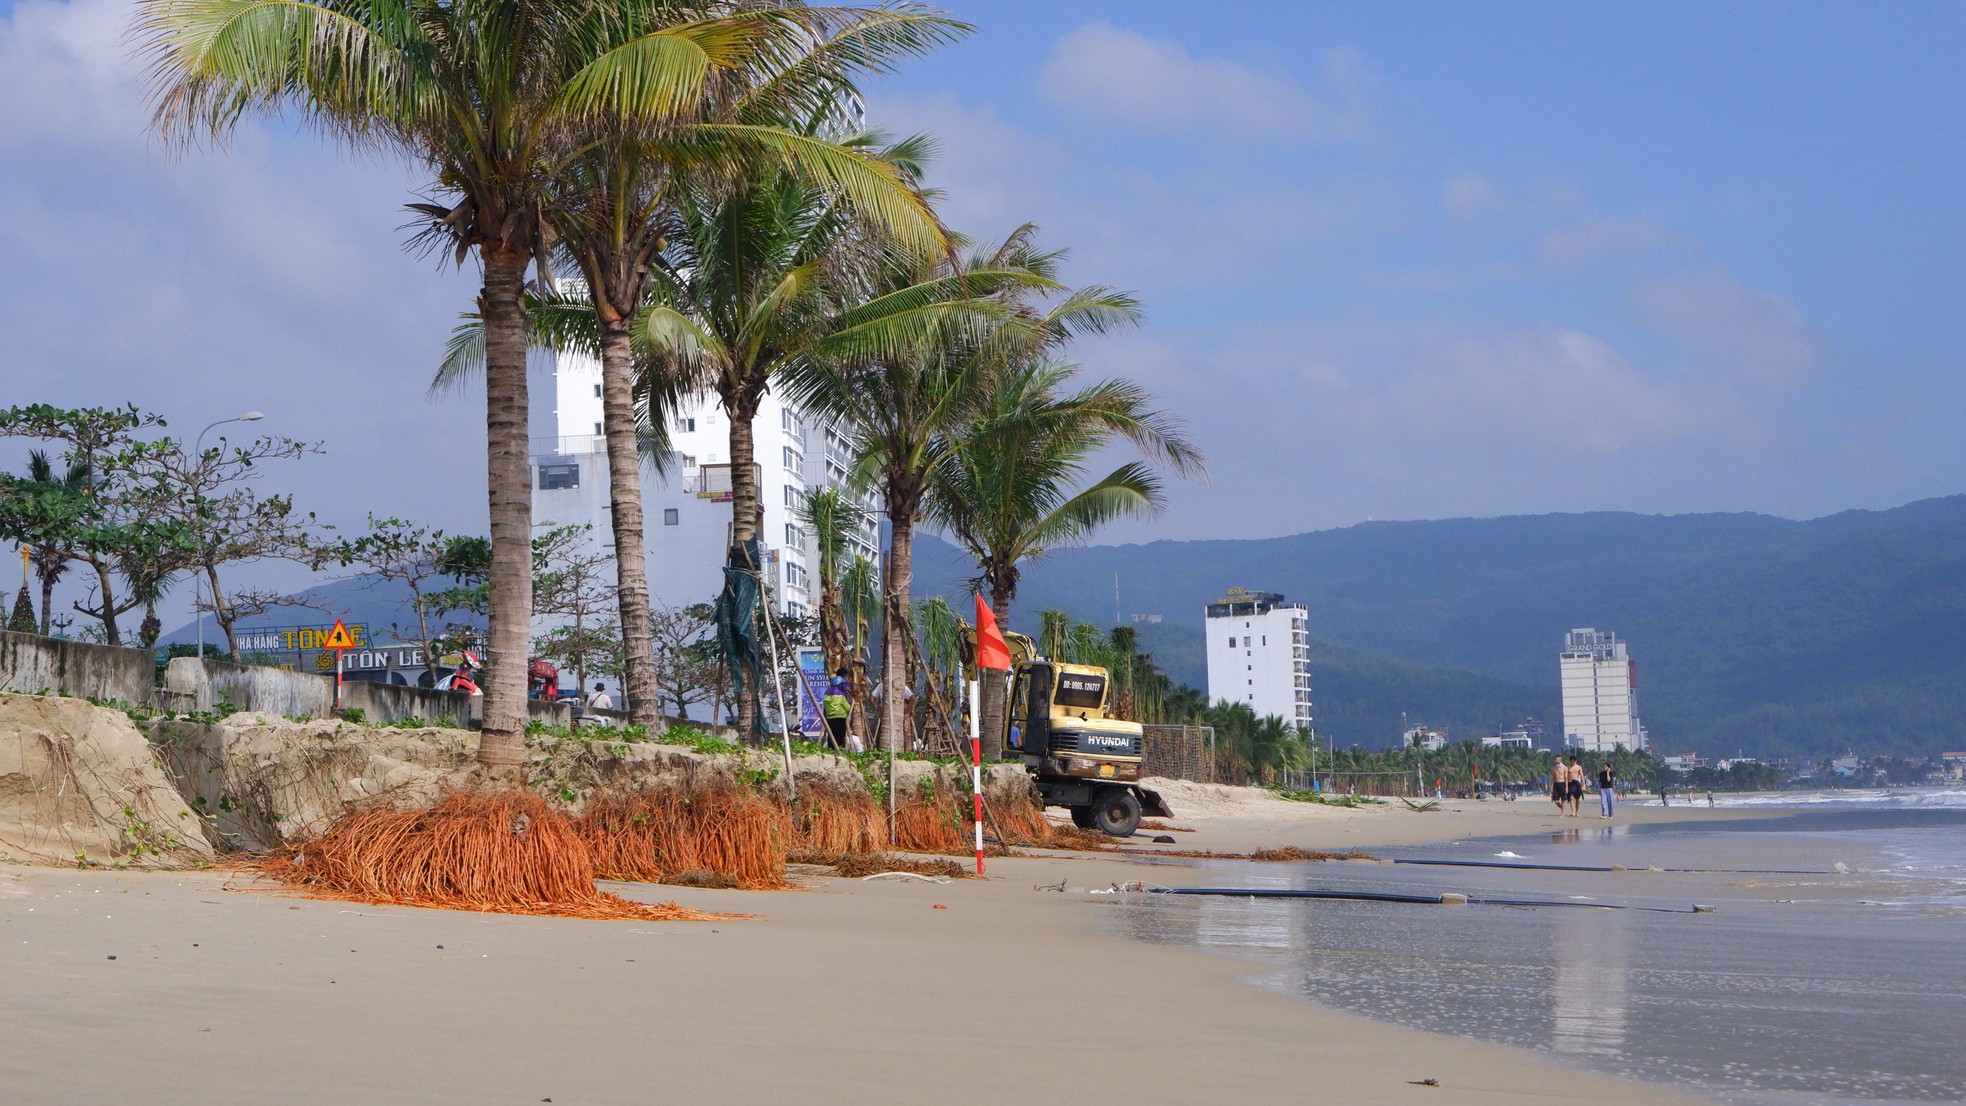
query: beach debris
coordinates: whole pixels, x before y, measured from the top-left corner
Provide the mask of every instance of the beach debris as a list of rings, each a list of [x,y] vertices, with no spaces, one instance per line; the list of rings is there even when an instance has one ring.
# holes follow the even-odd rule
[[[949,878],[902,871],[888,871],[861,877],[862,881],[893,879],[911,879],[928,883],[945,885],[951,882]]]
[[[939,910],[945,910],[949,908],[944,904],[933,904],[932,909]]]
[[[1149,839],[1151,843],[1160,844],[1171,844],[1175,843],[1175,839],[1171,836],[1167,835],[1158,835]]]
[[[1034,885],[1034,891],[1043,891],[1064,892],[1066,888],[1066,880],[1061,878],[1056,884],[1038,885]]]
[[[1401,801],[1410,810],[1417,812],[1432,812],[1438,810],[1440,806],[1439,800],[1427,800],[1422,803],[1415,803],[1411,800],[1402,797]]]
[[[1424,1079],[1407,1081],[1411,1085],[1438,1087],[1441,1085],[1438,1079],[1429,1077]]]
[[[1469,897],[1464,893],[1445,892],[1440,895],[1440,905],[1468,905]]]
[[[1718,907],[1714,905],[1702,904],[1693,904],[1693,913],[1718,913]]]

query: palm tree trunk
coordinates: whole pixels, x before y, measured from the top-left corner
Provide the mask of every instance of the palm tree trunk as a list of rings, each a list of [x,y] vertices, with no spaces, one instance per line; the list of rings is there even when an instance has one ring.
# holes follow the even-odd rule
[[[491,556],[488,585],[489,611],[484,679],[480,687],[484,696],[479,760],[489,767],[523,763],[527,669],[532,601],[531,478],[528,450],[528,394],[523,280],[531,256],[525,250],[491,242],[480,247],[484,274],[479,307],[484,326],[487,393],[487,466]]]
[[[56,581],[54,577],[45,573],[40,573],[41,601],[39,624],[39,634],[47,637],[50,631],[52,612],[52,595]]]
[[[731,543],[727,564],[743,564],[759,574],[760,602],[770,602],[764,591],[761,565],[750,561],[746,543],[758,534],[759,490],[756,472],[754,420],[758,406],[758,397],[750,388],[725,392],[722,402],[731,425],[728,434],[732,499]],[[758,689],[761,677],[758,667],[752,664],[744,674],[744,688],[737,698],[737,728],[741,739],[750,740],[757,728]]]
[[[627,704],[630,725],[655,727],[660,714],[650,621],[639,454],[632,396],[632,352],[629,320],[604,321],[600,335],[604,426],[610,473],[611,512],[615,550],[619,622],[624,649]]]
[[[985,760],[998,760],[1004,755],[1005,719],[1008,689],[1007,676],[979,668],[975,674],[981,683],[980,694],[981,753]],[[999,628],[1007,635],[1009,628],[1009,613],[1014,591],[993,580],[990,585],[992,612]]]
[[[886,570],[883,574],[883,672],[881,702],[882,723],[880,737],[884,747],[906,749],[909,676],[907,638],[912,632],[908,617],[912,560],[911,546],[915,511],[912,504],[904,507],[890,507],[890,542]]]

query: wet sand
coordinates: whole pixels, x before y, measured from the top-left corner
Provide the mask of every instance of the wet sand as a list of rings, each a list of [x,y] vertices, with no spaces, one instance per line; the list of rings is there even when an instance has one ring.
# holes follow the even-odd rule
[[[1111,935],[1110,899],[1033,890],[1041,883],[1096,888],[1135,878],[1169,883],[1170,865],[1126,856],[1036,856],[992,861],[990,880],[947,884],[811,879],[810,891],[749,893],[629,886],[624,893],[758,915],[754,920],[700,924],[609,923],[375,907],[228,891],[223,875],[0,868],[0,1086],[19,1104],[276,1102],[641,1104],[653,1101],[861,1103],[1041,1101],[1114,1094],[1136,1102],[1300,1103],[1336,1095],[1364,1102],[1483,1103],[1576,1099],[1631,1105],[1700,1101],[1669,1088],[1558,1067],[1533,1051],[1390,1026],[1250,986],[1251,965],[1181,947],[1138,944]],[[1548,804],[1448,802],[1439,813],[1306,807],[1294,815],[1176,817],[1178,848],[1237,850],[1254,845],[1334,849],[1535,832],[1554,820]],[[1737,812],[1631,808],[1634,818],[1730,817]]]

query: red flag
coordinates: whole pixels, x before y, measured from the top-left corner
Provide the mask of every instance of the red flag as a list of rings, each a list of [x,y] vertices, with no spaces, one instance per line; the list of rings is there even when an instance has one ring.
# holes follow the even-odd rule
[[[1010,653],[1006,642],[997,624],[993,613],[980,594],[975,596],[977,622],[976,643],[976,663],[978,668],[1008,670],[1011,666]]]

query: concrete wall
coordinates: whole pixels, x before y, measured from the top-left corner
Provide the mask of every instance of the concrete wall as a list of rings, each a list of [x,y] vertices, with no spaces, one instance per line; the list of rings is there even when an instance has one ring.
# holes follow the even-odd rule
[[[329,718],[333,708],[334,684],[333,677],[264,666],[246,666],[182,656],[168,662],[165,685],[158,696],[159,705],[175,710],[210,710],[223,701],[241,710],[319,718]],[[482,697],[451,692],[362,681],[344,681],[342,692],[342,707],[360,709],[370,724],[383,724],[412,719],[474,727],[481,721]],[[528,702],[531,720],[564,727],[573,721],[570,703]],[[589,713],[588,723],[621,725],[619,712],[605,712],[606,718]]]
[[[116,699],[135,704],[149,704],[155,683],[154,659],[151,651],[99,645],[0,630],[0,690],[28,693],[55,692],[81,698]]]
[[[333,682],[331,678],[267,666],[241,665],[192,657],[171,658],[167,666],[161,705],[176,710],[210,710],[222,702],[239,709],[279,715],[299,715],[311,718],[326,718],[333,708]]]

